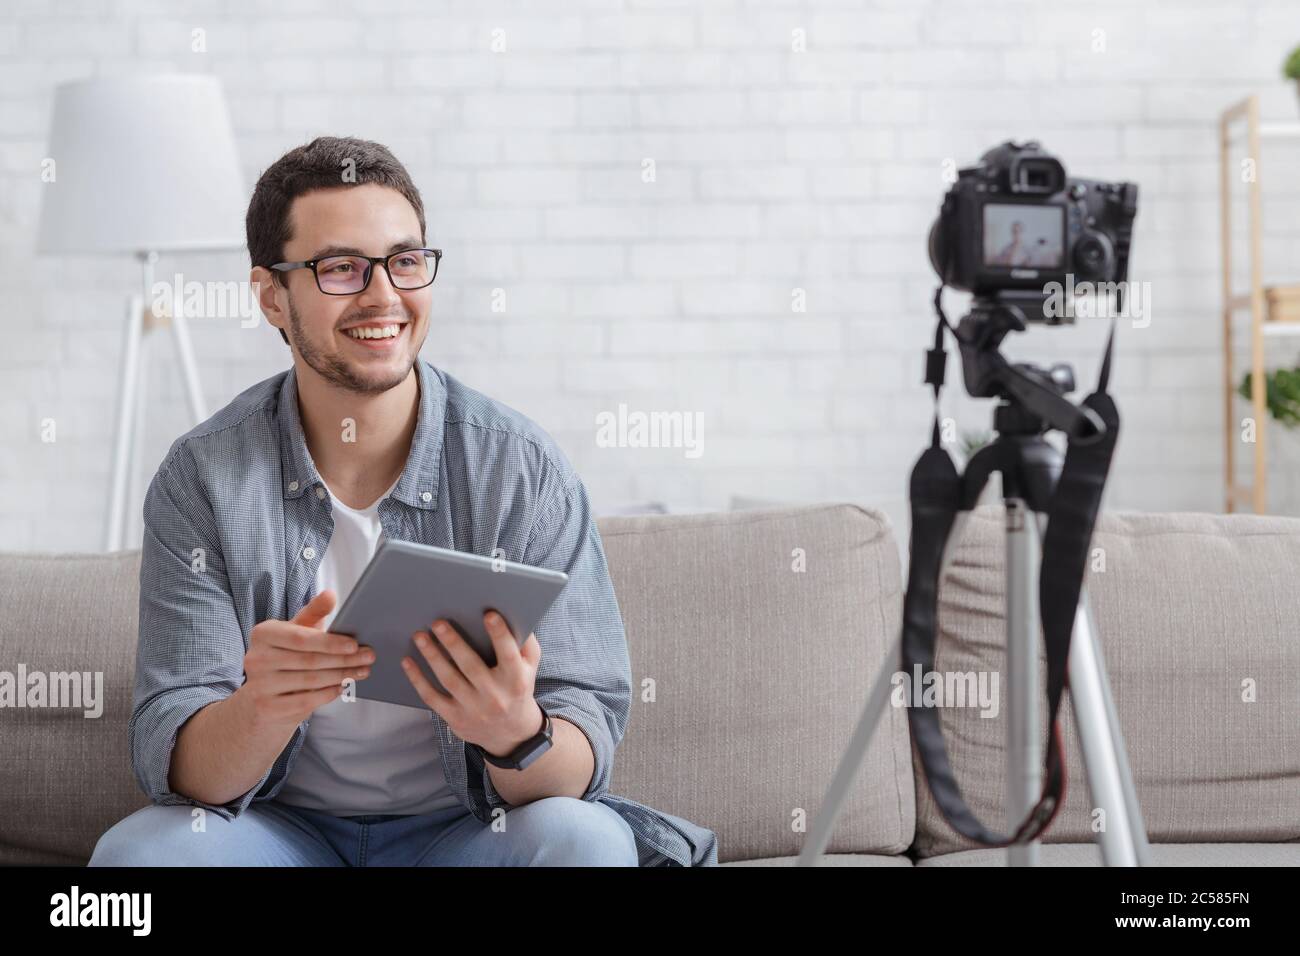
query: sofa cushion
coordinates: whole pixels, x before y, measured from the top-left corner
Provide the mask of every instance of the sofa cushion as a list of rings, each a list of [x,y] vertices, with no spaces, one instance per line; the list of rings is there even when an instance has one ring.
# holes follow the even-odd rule
[[[797,825],[811,825],[888,647],[896,637],[901,611],[901,575],[893,536],[883,515],[851,505],[830,504],[705,514],[605,518],[598,524],[627,633],[632,669],[632,715],[614,763],[612,791],[710,827],[718,834],[720,862],[797,855],[805,834]],[[892,708],[880,726],[828,847],[830,853],[898,854],[913,840],[914,806],[906,714]],[[801,554],[805,570],[794,571]]]
[[[28,674],[85,673],[102,675],[102,714],[87,718],[85,708],[3,707],[0,711],[0,753],[5,755],[6,769],[0,776],[0,864],[82,864],[88,859],[102,831],[148,803],[131,773],[126,728],[130,714],[137,638],[139,550],[101,554],[0,554],[0,670],[16,676],[21,666]]]
[[[1104,513],[1092,543],[1099,562],[1090,567],[1087,582],[1107,668],[1147,830],[1153,843],[1268,842],[1300,839],[1300,627],[1300,590],[1295,584],[1300,561],[1300,519],[1246,515]],[[996,504],[973,511],[941,589],[938,670],[1003,672],[1005,636],[1002,507]],[[973,812],[992,827],[1003,828],[1006,706],[994,718],[982,717],[976,708],[943,707],[941,715],[949,755],[960,787]],[[1068,772],[1066,802],[1045,838],[1047,842],[1089,841],[1093,820],[1068,690],[1062,708]],[[947,825],[933,801],[917,763],[917,853],[924,857],[973,847]],[[1046,734],[1046,707],[1041,707],[1041,734]],[[1002,702],[1009,690],[1001,680]],[[1044,671],[1040,644],[1040,683]]]

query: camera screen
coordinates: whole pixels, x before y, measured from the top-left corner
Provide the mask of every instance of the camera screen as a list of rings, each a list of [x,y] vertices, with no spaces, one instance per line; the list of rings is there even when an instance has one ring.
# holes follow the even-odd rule
[[[1057,269],[1061,267],[1063,255],[1063,209],[1058,206],[1040,206],[1024,204],[985,204],[984,209],[984,265],[996,267],[1024,267]]]

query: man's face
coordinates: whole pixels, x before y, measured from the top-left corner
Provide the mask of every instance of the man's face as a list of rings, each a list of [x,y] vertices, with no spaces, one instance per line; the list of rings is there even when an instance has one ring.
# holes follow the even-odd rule
[[[407,291],[394,288],[381,264],[374,264],[367,288],[350,296],[321,293],[309,268],[280,273],[281,287],[274,289],[275,315],[267,314],[272,323],[283,328],[302,360],[326,380],[342,388],[363,393],[382,393],[406,380],[427,334],[433,286]],[[305,261],[338,254],[381,256],[424,245],[415,210],[399,192],[375,183],[309,192],[295,199],[290,210],[291,239],[284,246],[283,261]],[[396,324],[400,330],[395,338],[357,340],[343,330],[361,324],[376,327]]]

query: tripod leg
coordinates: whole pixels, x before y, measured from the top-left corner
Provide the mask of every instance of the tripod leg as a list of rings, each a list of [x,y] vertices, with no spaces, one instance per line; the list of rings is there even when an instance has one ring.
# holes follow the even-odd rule
[[[840,811],[861,765],[876,727],[889,704],[893,676],[901,666],[901,632],[890,649],[872,687],[849,744],[842,755],[828,790],[796,862],[796,866],[815,866],[828,844]],[[948,566],[955,546],[960,541],[969,513],[961,512],[956,517],[950,533],[941,566],[940,581]]]
[[[171,318],[171,326],[177,354],[183,376],[191,416],[196,424],[201,424],[207,416],[205,402],[199,380],[198,368],[195,358],[182,297],[178,288],[175,294]]]
[[[888,707],[893,675],[901,665],[901,635],[894,642],[884,664],[878,673],[851,739],[841,759],[812,828],[802,848],[796,866],[814,866],[828,844],[844,800],[847,796],[863,760],[876,727]]]
[[[130,506],[129,513],[123,527],[126,537],[124,544],[128,547],[141,547],[143,540],[143,508],[135,506],[135,502],[142,501],[144,492],[137,493],[143,483],[144,451],[147,425],[148,421],[151,356],[157,336],[153,329],[146,327],[143,332],[139,353],[136,388],[136,409],[134,415],[131,458],[126,496]]]
[[[1149,850],[1136,797],[1136,793],[1103,663],[1087,593],[1083,587],[1076,613],[1068,663],[1068,690],[1080,741],[1091,800],[1094,806],[1104,811],[1103,828],[1098,834],[1098,843],[1106,866],[1149,865]],[[1041,540],[1047,520],[1046,515],[1038,515],[1037,529]]]
[[[1106,707],[1090,622],[1086,614],[1080,612],[1076,617],[1068,664],[1070,697],[1081,746],[1090,796],[1094,807],[1104,813],[1097,839],[1106,866],[1136,866],[1137,860],[1128,814],[1128,808]]]
[[[136,391],[139,373],[143,320],[143,299],[135,294],[128,299],[124,329],[114,445],[110,483],[109,506],[105,529],[104,548],[107,552],[122,548],[123,528],[127,514],[130,483],[128,475],[131,466],[134,431],[138,424],[136,417],[138,402]]]
[[[1036,522],[1023,499],[1008,496],[1005,501],[1006,558],[1005,562],[1007,643],[1006,662],[1008,693],[1007,703],[1005,803],[1008,833],[1021,822],[1039,800],[1042,787],[1042,745],[1040,737],[1039,647],[1038,564],[1041,551]],[[1039,842],[1034,842],[1006,847],[1007,866],[1037,866],[1039,861]]]
[[[1084,758],[1093,805],[1105,811],[1104,828],[1097,837],[1106,865],[1151,866],[1150,850],[1133,779],[1090,605],[1084,590],[1076,618],[1069,663],[1069,685],[1072,704]]]

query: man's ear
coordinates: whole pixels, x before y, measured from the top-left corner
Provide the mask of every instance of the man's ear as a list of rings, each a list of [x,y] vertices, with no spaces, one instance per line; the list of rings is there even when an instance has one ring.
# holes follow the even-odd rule
[[[260,266],[251,268],[250,281],[257,290],[258,303],[261,311],[268,323],[281,330],[282,336],[287,323],[287,313],[281,308],[276,294],[279,290],[274,271]]]

